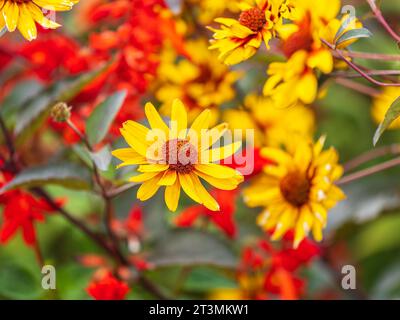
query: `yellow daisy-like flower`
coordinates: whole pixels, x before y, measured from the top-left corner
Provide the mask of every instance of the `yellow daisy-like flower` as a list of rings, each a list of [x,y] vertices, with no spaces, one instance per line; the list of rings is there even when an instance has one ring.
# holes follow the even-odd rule
[[[176,51],[171,48],[166,48],[161,57],[161,63],[158,70],[156,97],[162,102],[160,112],[163,114],[169,114],[171,110],[171,103],[175,98],[179,98],[185,105],[188,109],[189,117],[190,122],[206,108],[212,109],[212,123],[216,122],[219,114],[218,107],[222,104],[231,100],[235,97],[235,91],[233,85],[240,76],[239,72],[234,71],[230,71],[228,67],[219,62],[215,53],[209,51],[207,47],[207,43],[201,40],[194,41],[189,41],[184,45],[189,58],[183,59],[176,54]]]
[[[205,24],[209,23],[217,17],[223,14],[227,10],[231,12],[239,12],[238,1],[226,1],[204,0],[189,0],[190,3],[199,7],[198,14],[200,23]]]
[[[373,102],[371,112],[373,120],[378,124],[382,122],[388,109],[399,96],[400,98],[400,88],[396,87],[385,87],[379,96],[375,97]],[[395,119],[388,128],[390,129],[400,129],[400,118]]]
[[[37,38],[37,31],[35,22],[39,24],[44,28],[53,29],[60,27],[59,24],[45,17],[42,11],[44,9],[54,11],[67,11],[71,9],[73,5],[79,2],[79,0],[0,0],[0,30],[5,27],[10,33],[18,29],[25,39],[30,41]]]
[[[243,180],[243,176],[237,171],[226,166],[215,163],[236,153],[241,146],[241,142],[239,141],[220,147],[211,147],[217,143],[227,130],[227,124],[221,124],[209,130],[210,110],[204,110],[194,121],[188,130],[187,125],[187,113],[183,104],[180,100],[176,99],[172,104],[171,119],[169,127],[164,121],[151,103],[147,103],[145,107],[145,113],[151,128],[150,129],[134,121],[128,121],[124,123],[121,133],[130,147],[116,150],[111,153],[123,162],[118,166],[139,165],[137,170],[140,174],[131,178],[131,182],[142,183],[137,192],[137,198],[143,201],[150,199],[158,190],[161,186],[165,186],[165,201],[170,211],[176,211],[180,196],[181,187],[190,198],[213,211],[219,211],[219,205],[200,182],[200,177],[216,188],[226,190],[234,190]]]
[[[275,148],[265,148],[261,150],[263,156],[275,162],[277,165],[269,165],[264,168],[265,174],[255,180],[250,187],[246,189],[244,193],[246,202],[250,207],[264,206],[265,210],[258,216],[258,224],[266,230],[274,230],[272,240],[280,239],[290,228],[295,230],[294,245],[295,249],[311,230],[316,241],[322,241],[322,230],[326,226],[328,210],[345,197],[344,193],[333,183],[342,176],[343,170],[338,163],[338,153],[332,148],[323,152],[324,137],[320,139],[315,145],[304,138],[299,139],[293,138],[286,150]]]
[[[236,64],[248,59],[255,54],[263,41],[268,49],[269,47],[269,41],[276,36],[276,30],[278,26],[282,24],[283,19],[289,19],[293,10],[290,0],[249,0],[247,1],[241,1],[239,5],[242,11],[238,20],[227,18],[219,18],[214,20],[221,25],[221,29],[209,28],[214,34],[210,49],[218,49],[220,53],[219,57],[225,64],[230,65]]]
[[[302,104],[297,104],[289,108],[282,109],[275,106],[271,98],[251,94],[245,98],[244,105],[249,112],[242,110],[229,110],[225,112],[223,119],[228,122],[231,128],[236,129],[255,129],[255,146],[263,146],[277,147],[284,145],[292,138],[293,133],[304,137],[307,139],[313,135],[315,126],[315,117],[313,111]]]

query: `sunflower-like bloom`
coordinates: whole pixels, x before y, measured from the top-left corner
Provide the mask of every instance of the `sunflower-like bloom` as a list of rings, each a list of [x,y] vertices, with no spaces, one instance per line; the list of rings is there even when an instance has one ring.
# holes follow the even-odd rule
[[[221,25],[221,29],[209,28],[214,34],[210,49],[218,49],[220,53],[219,57],[225,64],[230,65],[236,64],[248,59],[255,54],[262,43],[264,41],[267,48],[269,48],[269,41],[276,36],[276,30],[278,26],[282,24],[283,19],[288,19],[292,16],[293,7],[289,0],[250,0],[246,1],[241,1],[239,4],[242,11],[238,20],[227,18],[219,18],[214,20]]]
[[[185,48],[189,57],[185,60],[178,56],[173,48],[166,48],[161,57],[161,63],[158,70],[156,96],[162,103],[160,113],[165,114],[169,114],[171,110],[171,103],[175,98],[179,98],[185,105],[188,109],[189,121],[193,120],[197,116],[206,108],[212,109],[212,122],[215,123],[219,115],[218,108],[220,105],[231,100],[235,97],[235,91],[233,85],[240,76],[239,72],[235,71],[230,71],[228,67],[218,61],[216,54],[208,50],[207,43],[201,40],[193,40],[186,43]]]
[[[73,5],[79,2],[79,0],[0,0],[0,31],[5,27],[10,33],[18,29],[25,39],[30,41],[37,38],[37,31],[35,22],[48,29],[55,29],[61,26],[59,24],[45,17],[42,10],[57,11],[67,11],[72,9]]]
[[[276,240],[280,238],[290,229],[294,229],[294,247],[296,248],[311,230],[316,241],[322,241],[322,230],[326,226],[328,210],[334,206],[339,201],[345,198],[344,194],[334,183],[343,174],[343,169],[338,163],[338,153],[332,148],[323,152],[324,138],[319,139],[318,143],[313,144],[308,140],[294,138],[286,150],[275,148],[265,148],[261,150],[263,156],[273,161],[277,164],[264,167],[265,174],[255,180],[251,186],[245,190],[245,201],[250,207],[264,206],[265,210],[258,216],[258,224],[266,230],[273,230],[272,239]]]
[[[194,121],[189,129],[187,129],[187,113],[183,104],[180,100],[176,99],[172,104],[171,113],[171,120],[168,127],[151,103],[146,103],[145,112],[151,129],[133,121],[124,122],[121,133],[130,147],[116,150],[112,154],[123,162],[118,166],[139,165],[137,171],[142,173],[129,179],[131,182],[142,183],[137,192],[137,198],[142,201],[146,201],[154,195],[161,186],[165,186],[165,201],[170,211],[176,211],[179,200],[181,187],[190,198],[213,211],[219,211],[219,205],[201,183],[199,177],[218,189],[233,190],[243,181],[243,176],[237,171],[228,167],[214,162],[231,157],[241,146],[241,142],[237,141],[219,148],[210,148],[218,142],[227,130],[227,124],[221,124],[208,130],[210,118],[210,110],[204,110]]]
[[[374,99],[372,106],[371,112],[373,120],[378,124],[383,121],[386,113],[389,108],[398,97],[400,97],[400,88],[396,87],[385,87],[381,93]],[[389,129],[400,129],[400,118],[397,118],[389,127]]]

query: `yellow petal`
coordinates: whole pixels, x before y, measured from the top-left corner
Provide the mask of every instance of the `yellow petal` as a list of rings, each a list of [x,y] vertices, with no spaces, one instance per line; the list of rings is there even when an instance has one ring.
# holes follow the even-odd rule
[[[63,0],[33,0],[34,3],[40,7],[41,7],[47,10],[56,11],[67,11],[71,9],[72,7],[77,1]]]
[[[19,7],[17,3],[12,1],[6,1],[4,6],[2,9],[3,16],[7,27],[8,31],[13,32],[17,28],[19,16]]]
[[[132,130],[127,130],[121,127],[120,131],[122,135],[131,148],[135,150],[136,152],[145,157],[147,156],[148,146],[145,141],[144,141],[137,137],[138,136],[131,131]]]
[[[203,139],[203,136],[202,139],[201,150],[206,150],[216,142],[224,135],[228,128],[228,124],[227,123],[223,123],[218,125],[207,131]]]
[[[159,172],[147,172],[149,173],[145,173],[134,176],[129,179],[130,182],[140,183],[151,179],[159,174]]]
[[[185,139],[186,137],[187,125],[187,113],[185,107],[182,102],[178,99],[174,99],[172,106],[171,117],[171,122],[170,127],[172,132],[173,131],[174,132],[173,136],[180,139]]]
[[[19,5],[18,29],[23,36],[23,37],[29,41],[36,39],[37,35],[37,31],[34,19],[33,19],[31,14],[27,6],[23,3]]]
[[[145,106],[145,113],[147,118],[150,125],[153,130],[160,130],[164,134],[165,138],[164,140],[168,140],[169,136],[169,129],[155,108],[152,103],[147,103]]]
[[[159,185],[170,186],[174,184],[177,179],[177,174],[175,170],[166,170],[164,174],[160,181],[159,180]]]
[[[137,198],[142,201],[145,201],[152,197],[157,192],[160,187],[158,183],[162,176],[162,174],[158,174],[158,175],[151,179],[144,182],[139,188],[137,192]]]
[[[208,161],[213,162],[220,160],[225,159],[231,156],[237,152],[240,148],[242,144],[242,142],[241,141],[237,141],[231,144],[227,145],[226,145],[220,148],[215,148],[210,151],[210,157]]]
[[[147,165],[142,165],[136,170],[139,172],[145,173],[156,172],[161,172],[166,170],[170,167],[169,166],[168,164],[145,164]]]
[[[223,179],[226,178],[231,178],[241,174],[236,171],[236,170],[229,167],[217,164],[211,163],[207,164],[197,164],[195,165],[195,169],[210,176]]]
[[[118,149],[111,151],[112,155],[122,161],[127,162],[135,162],[135,164],[142,164],[147,163],[147,162],[146,158],[141,155],[131,148],[121,148],[123,149]]]
[[[220,179],[210,176],[199,171],[195,171],[197,172],[195,173],[211,185],[219,189],[224,190],[233,190],[237,188],[239,181],[233,178],[225,179]]]
[[[46,18],[41,11],[38,6],[31,2],[29,2],[26,4],[31,15],[35,21],[45,28],[51,29],[55,29],[61,26],[61,25],[53,21]]]
[[[211,196],[201,183],[199,179],[195,174],[191,173],[190,175],[194,185],[196,192],[200,198],[201,200],[200,204],[201,203],[210,210],[213,211],[219,211],[220,207],[216,200]]]
[[[197,202],[201,204],[202,202],[199,196],[196,192],[195,187],[191,178],[190,174],[182,174],[180,173],[178,174],[180,183],[185,193],[192,199]]]
[[[167,186],[165,190],[165,195],[164,195],[167,206],[170,211],[175,212],[177,208],[179,202],[180,194],[180,186],[179,179],[176,179],[174,184],[170,186]]]

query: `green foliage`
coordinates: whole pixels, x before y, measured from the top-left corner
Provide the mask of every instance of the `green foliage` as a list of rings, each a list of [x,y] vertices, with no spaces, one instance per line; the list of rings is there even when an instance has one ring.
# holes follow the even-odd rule
[[[75,189],[87,189],[91,186],[90,174],[85,168],[72,163],[58,163],[35,167],[24,170],[20,173],[10,182],[1,189],[0,188],[0,193],[13,189],[21,187],[31,187],[52,184],[56,184]]]
[[[108,132],[110,127],[119,111],[122,106],[127,94],[127,91],[120,91],[109,97],[97,107],[87,120],[86,130],[86,134],[89,142],[92,146],[95,145],[103,140]]]

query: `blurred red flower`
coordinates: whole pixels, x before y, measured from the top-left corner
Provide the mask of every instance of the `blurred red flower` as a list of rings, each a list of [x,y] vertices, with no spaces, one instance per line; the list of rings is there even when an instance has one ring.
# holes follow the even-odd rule
[[[237,228],[234,219],[234,215],[236,207],[236,198],[238,194],[238,190],[227,191],[218,189],[214,189],[211,193],[220,205],[220,211],[212,211],[201,205],[195,205],[187,208],[178,216],[174,219],[174,223],[179,227],[192,227],[198,219],[203,218],[213,223],[229,237],[234,238],[237,232]]]
[[[97,300],[123,300],[127,294],[130,290],[129,286],[126,283],[119,280],[113,276],[111,272],[101,272],[101,275],[96,275],[94,280],[90,283],[87,289],[88,294]]]

